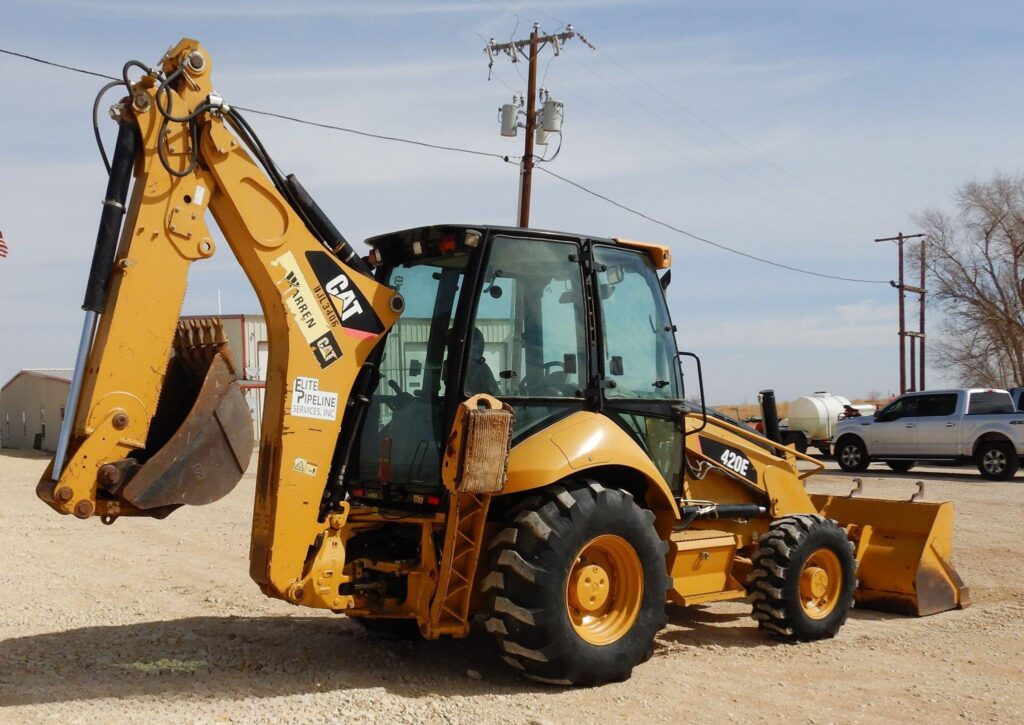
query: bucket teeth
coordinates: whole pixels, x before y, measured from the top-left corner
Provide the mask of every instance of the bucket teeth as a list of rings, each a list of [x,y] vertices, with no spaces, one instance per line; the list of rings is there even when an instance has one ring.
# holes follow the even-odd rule
[[[220,317],[200,317],[181,320],[178,324],[174,341],[174,351],[182,360],[191,372],[202,373],[207,370],[217,354],[225,358],[232,372],[236,372],[237,368],[231,355]]]

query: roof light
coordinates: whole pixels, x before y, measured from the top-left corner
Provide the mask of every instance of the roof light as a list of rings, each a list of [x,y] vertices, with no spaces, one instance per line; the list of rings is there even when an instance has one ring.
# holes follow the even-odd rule
[[[437,247],[442,254],[454,251],[456,247],[456,244],[454,234],[447,234],[442,236]]]
[[[469,248],[475,248],[479,245],[481,238],[481,233],[475,230],[465,230],[464,245]]]
[[[418,256],[422,255],[423,250],[421,242],[415,241],[411,246],[413,255]]]

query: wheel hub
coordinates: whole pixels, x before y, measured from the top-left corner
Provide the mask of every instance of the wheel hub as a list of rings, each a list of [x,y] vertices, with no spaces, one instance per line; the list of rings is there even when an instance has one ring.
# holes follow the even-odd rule
[[[823,548],[811,553],[799,574],[799,590],[801,607],[806,615],[813,619],[821,619],[826,617],[836,608],[842,588],[842,569],[838,558],[835,553],[828,549]]]
[[[819,567],[807,567],[803,572],[801,576],[801,589],[803,594],[809,598],[820,599],[827,593],[829,581],[828,575],[826,571]]]
[[[572,605],[580,611],[590,613],[600,610],[607,600],[610,592],[608,575],[604,568],[596,564],[591,564],[575,568],[573,572],[575,582],[570,582],[569,594]]]
[[[637,553],[629,542],[617,535],[601,535],[584,545],[570,568],[566,582],[565,600],[568,617],[577,634],[592,645],[612,644],[631,630],[640,611],[644,586],[644,571]]]

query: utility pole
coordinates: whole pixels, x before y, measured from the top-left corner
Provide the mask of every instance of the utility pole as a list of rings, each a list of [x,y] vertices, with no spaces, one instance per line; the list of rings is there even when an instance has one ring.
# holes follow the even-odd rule
[[[925,266],[926,258],[924,234],[905,235],[901,232],[893,237],[875,239],[875,243],[888,242],[895,242],[898,248],[898,281],[890,281],[890,285],[899,291],[899,347],[900,393],[925,389],[925,336],[926,272]],[[913,286],[905,284],[904,259],[904,243],[911,239],[921,239],[920,248],[920,286]],[[906,292],[919,295],[919,328],[916,332],[906,330],[905,305]],[[907,345],[904,340],[909,338],[909,388],[907,382]],[[917,371],[917,354],[919,349],[919,375]]]
[[[488,54],[489,68],[493,66],[495,56],[502,53],[508,56],[513,63],[519,62],[522,55],[528,62],[528,87],[526,97],[524,153],[521,162],[518,207],[518,227],[529,227],[532,187],[532,174],[535,160],[534,149],[538,131],[537,90],[537,65],[540,52],[550,44],[556,56],[560,54],[561,45],[573,38],[577,38],[590,48],[595,47],[569,25],[561,33],[541,35],[539,25],[535,23],[529,38],[500,44],[491,39],[484,51]],[[541,129],[546,133],[560,132],[562,104],[556,101],[548,100],[544,105],[544,122]],[[511,106],[507,104],[502,109],[502,135],[516,136],[518,110],[506,110],[515,107],[516,97]]]

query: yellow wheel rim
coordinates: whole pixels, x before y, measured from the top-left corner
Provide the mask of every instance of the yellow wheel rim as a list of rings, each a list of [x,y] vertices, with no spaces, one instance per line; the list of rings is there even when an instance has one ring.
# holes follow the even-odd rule
[[[595,645],[606,645],[615,642],[631,629],[640,610],[643,593],[643,567],[633,547],[624,539],[615,535],[602,535],[588,542],[578,554],[569,572],[566,589],[566,604],[569,617],[577,634],[586,641]]]
[[[818,549],[807,559],[800,573],[799,584],[800,601],[803,612],[812,619],[823,619],[833,611],[838,603],[842,586],[842,569],[837,555],[829,549]]]

